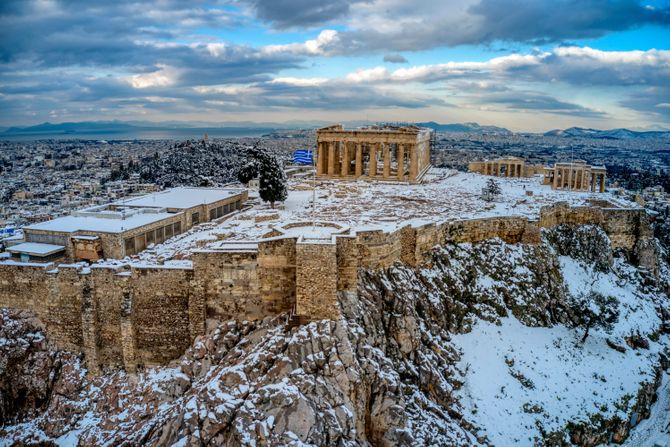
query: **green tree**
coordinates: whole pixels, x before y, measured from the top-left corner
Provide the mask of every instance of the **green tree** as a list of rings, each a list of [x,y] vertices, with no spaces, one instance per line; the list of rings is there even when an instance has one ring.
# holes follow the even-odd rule
[[[250,183],[248,182],[255,178],[259,175],[259,164],[256,160],[252,160],[241,168],[238,172],[237,177],[239,182],[245,184]]]
[[[594,290],[580,294],[576,296],[571,296],[568,300],[568,305],[572,314],[572,320],[576,327],[580,327],[584,328],[584,334],[581,340],[581,344],[587,339],[590,329],[599,327],[609,331],[617,321],[619,317],[618,300],[611,296],[607,296]]]
[[[270,202],[272,208],[274,209],[275,202],[280,201],[284,201],[288,195],[286,175],[282,166],[277,157],[271,154],[264,152],[259,161],[259,194],[262,200],[266,202]]]
[[[493,179],[489,179],[487,182],[486,187],[483,189],[482,194],[483,199],[490,202],[496,199],[502,192],[499,183]]]

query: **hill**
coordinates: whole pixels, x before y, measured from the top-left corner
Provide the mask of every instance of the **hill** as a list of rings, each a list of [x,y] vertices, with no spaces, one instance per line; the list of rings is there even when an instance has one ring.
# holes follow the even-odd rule
[[[431,121],[429,122],[424,122],[416,123],[418,126],[427,127],[439,132],[450,132],[467,133],[486,134],[507,135],[511,135],[513,132],[505,128],[489,125],[482,126],[477,123],[464,123],[442,124]]]
[[[586,128],[572,127],[564,130],[558,129],[552,130],[544,133],[545,136],[558,137],[574,137],[589,138],[612,139],[639,138],[670,138],[670,131],[633,131],[628,129],[622,128],[606,130],[601,130]]]

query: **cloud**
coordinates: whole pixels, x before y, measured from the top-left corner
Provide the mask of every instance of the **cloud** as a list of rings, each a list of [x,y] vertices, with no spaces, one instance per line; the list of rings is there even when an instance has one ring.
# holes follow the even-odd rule
[[[150,73],[134,75],[127,78],[127,82],[133,87],[137,89],[142,89],[150,87],[164,87],[173,85],[176,83],[179,71],[173,67],[162,65],[158,65],[159,70]]]
[[[443,0],[437,8],[433,0],[417,0],[409,3],[401,0],[377,0],[365,2],[334,1],[324,8],[321,3],[292,0],[284,0],[277,2],[259,0],[254,2],[257,17],[280,29],[293,26],[318,26],[339,19],[346,27],[338,33],[329,54],[353,54],[392,51],[418,51],[447,46],[490,44],[497,42],[513,42],[527,44],[559,43],[573,39],[597,38],[613,32],[629,30],[645,25],[670,26],[670,7],[650,7],[637,0],[556,0],[551,2],[534,0]]]
[[[632,51],[607,51],[562,44],[550,51],[508,54],[480,62],[439,60],[439,52],[423,53],[437,63],[410,66],[403,54],[444,46],[482,44],[499,47],[505,42],[546,42],[595,37],[648,24],[668,25],[668,7],[648,8],[633,0],[558,0],[551,2],[524,0],[446,0],[436,7],[434,1],[372,0],[358,1],[336,0],[327,4],[302,0],[200,0],[193,2],[162,0],[152,5],[132,0],[5,0],[0,1],[0,111],[4,120],[57,116],[70,118],[98,116],[125,117],[144,114],[218,113],[223,110],[264,112],[270,110],[301,112],[368,109],[422,109],[451,107],[452,103],[475,110],[490,109],[603,119],[610,108],[635,112],[645,119],[667,122],[670,99],[670,52],[662,50]],[[276,29],[312,29],[310,37],[295,40],[263,28],[257,18]],[[344,57],[371,53],[382,64],[371,64],[341,75],[341,68],[365,59]],[[264,41],[278,38],[270,45],[257,45],[249,32],[236,34],[240,28],[261,35]],[[220,36],[237,36],[248,41],[231,41]]]
[[[645,24],[669,25],[670,21],[670,8],[651,8],[636,0],[556,0],[549,2],[530,0],[482,0],[467,10],[474,18],[478,19],[479,31],[473,36],[479,41],[474,43],[486,42],[494,40],[533,43],[559,42],[568,39],[593,38],[602,36],[610,32],[630,29]]]
[[[535,111],[547,113],[589,118],[603,118],[607,116],[605,112],[570,102],[560,100],[547,94],[531,91],[511,90],[507,92],[487,94],[485,97],[480,97],[478,101],[480,104],[491,105],[503,105],[507,110],[526,111]]]
[[[621,106],[631,109],[666,123],[670,123],[670,87],[666,86],[658,86],[650,87],[625,98],[620,101]]]
[[[377,82],[381,81],[405,83],[409,82],[428,83],[462,78],[475,79],[499,79],[545,83],[558,82],[582,86],[592,85],[599,86],[633,86],[664,85],[670,82],[670,50],[627,51],[623,52],[595,50],[587,47],[558,47],[551,51],[527,54],[514,54],[493,58],[487,61],[477,62],[452,62],[405,67],[390,71],[383,67],[357,70],[346,76],[353,82]]]
[[[408,60],[403,56],[399,54],[388,54],[384,56],[383,61],[389,63],[408,63]]]
[[[276,29],[282,29],[302,27],[313,27],[332,22],[336,20],[345,18],[349,15],[352,4],[361,2],[361,0],[356,1],[342,0],[332,0],[324,2],[309,0],[247,0],[243,2],[251,6],[258,18],[269,23]]]
[[[315,39],[308,40],[303,43],[296,43],[273,45],[268,45],[263,48],[263,52],[267,54],[271,54],[286,53],[300,55],[328,55],[333,51],[337,44],[339,39],[338,34],[335,30],[322,30]]]

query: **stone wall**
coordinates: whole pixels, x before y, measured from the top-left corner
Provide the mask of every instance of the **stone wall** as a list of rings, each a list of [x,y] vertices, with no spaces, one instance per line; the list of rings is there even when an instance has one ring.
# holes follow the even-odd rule
[[[197,334],[190,334],[189,300],[191,292],[191,282],[193,278],[193,270],[187,269],[177,269],[155,268],[153,269],[133,269],[130,283],[132,296],[132,322],[135,333],[135,358],[138,364],[148,365],[165,363],[180,356],[191,343]],[[204,327],[199,330],[200,334],[204,332]]]
[[[542,228],[550,228],[561,224],[574,225],[592,224],[601,226],[608,235],[614,248],[632,249],[638,241],[652,238],[653,234],[648,216],[643,208],[634,209],[589,207],[569,207],[567,203],[562,202],[542,208],[538,225]]]
[[[398,261],[417,266],[434,245],[449,243],[474,243],[497,237],[509,243],[540,243],[540,229],[565,224],[572,225],[597,224],[607,232],[615,248],[630,249],[651,241],[652,234],[646,213],[641,209],[578,207],[572,208],[560,203],[542,209],[538,222],[522,217],[499,217],[446,222],[413,227],[408,225],[392,232],[363,231],[353,235],[337,235],[328,241],[300,241],[294,237],[276,237],[226,250],[200,250],[192,255],[192,268],[131,268],[60,266],[10,262],[0,263],[0,306],[33,310],[59,347],[85,353],[87,366],[94,371],[104,366],[123,367],[132,371],[139,365],[163,364],[181,355],[194,338],[205,332],[205,319],[257,319],[295,310],[298,316],[315,319],[338,318],[337,293],[357,291],[359,269],[387,268]]]
[[[267,315],[273,315],[292,310],[295,303],[296,257],[296,244],[297,238],[273,238],[260,243],[258,249],[258,277],[260,288],[263,312]]]
[[[226,319],[232,315],[250,319],[262,318],[265,314],[260,296],[260,284],[258,276],[257,260],[258,254],[257,250],[224,252],[207,250],[193,252],[192,256],[196,288],[205,296],[207,318]]]
[[[322,243],[298,242],[296,246],[296,314],[308,316],[315,319],[339,319],[339,311],[337,302],[338,280],[337,249],[336,242]]]
[[[38,317],[44,316],[48,293],[46,272],[55,266],[52,264],[37,264],[21,263],[13,264],[0,264],[0,306],[33,310]]]

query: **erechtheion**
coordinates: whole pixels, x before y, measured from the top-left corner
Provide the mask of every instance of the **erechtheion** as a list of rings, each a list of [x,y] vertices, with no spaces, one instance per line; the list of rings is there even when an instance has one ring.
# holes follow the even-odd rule
[[[581,160],[576,160],[571,162],[556,163],[554,167],[548,167],[544,168],[544,184],[550,184],[552,189],[581,191],[604,192],[605,188],[606,170],[605,166],[595,166],[587,165],[585,161]]]

